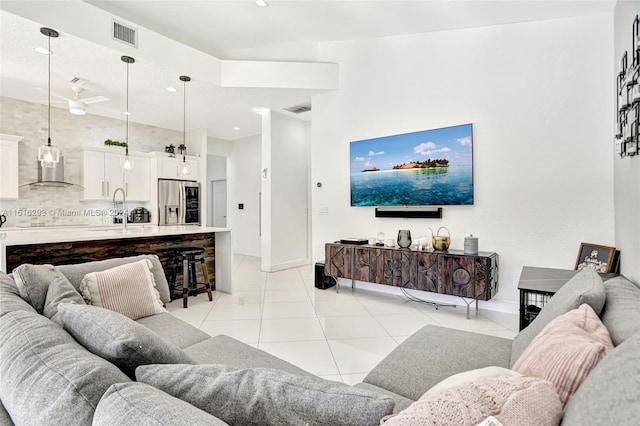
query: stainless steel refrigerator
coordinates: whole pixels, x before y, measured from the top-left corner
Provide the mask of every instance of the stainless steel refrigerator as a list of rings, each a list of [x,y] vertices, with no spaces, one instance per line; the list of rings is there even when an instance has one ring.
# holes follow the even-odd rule
[[[182,225],[187,224],[200,225],[200,186],[199,182],[167,179],[158,179],[158,211],[159,225]]]

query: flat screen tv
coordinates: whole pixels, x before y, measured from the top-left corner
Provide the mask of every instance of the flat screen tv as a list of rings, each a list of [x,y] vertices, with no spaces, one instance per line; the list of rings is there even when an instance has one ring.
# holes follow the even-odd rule
[[[423,206],[446,205],[470,205],[474,203],[473,179],[473,157],[472,124],[454,126],[350,142],[350,182],[352,206]]]

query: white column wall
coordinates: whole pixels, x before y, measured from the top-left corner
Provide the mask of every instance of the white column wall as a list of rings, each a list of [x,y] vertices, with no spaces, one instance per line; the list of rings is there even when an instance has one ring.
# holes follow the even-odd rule
[[[429,236],[429,228],[447,227],[452,233],[452,248],[463,249],[463,238],[471,233],[478,236],[481,251],[494,251],[500,254],[500,289],[490,308],[516,312],[518,299],[517,282],[523,265],[573,269],[580,241],[614,245],[612,142],[613,79],[611,66],[613,29],[613,14],[601,15],[346,42],[326,43],[319,47],[319,60],[340,63],[340,90],[313,98],[312,151],[312,180],[313,261],[324,258],[324,243],[348,236],[370,237],[381,231],[394,238],[398,229],[410,229],[414,237]],[[445,206],[443,219],[376,219],[373,208],[350,207],[349,182],[349,141],[466,123],[474,124],[474,172],[475,206]],[[314,186],[320,180],[322,188]]]
[[[640,224],[639,220],[640,212],[640,158],[636,157],[624,158],[614,155],[615,188],[615,245],[621,252],[621,273],[636,283],[640,283]],[[631,29],[636,15],[640,13],[640,1],[618,1],[615,10],[615,43],[612,72],[619,73],[619,63],[624,51],[628,51],[628,59],[630,65],[633,61],[631,53],[632,48]],[[613,119],[615,124],[615,107],[612,107]]]
[[[261,243],[259,233],[259,194],[261,190],[261,135],[256,135],[250,137],[234,141],[232,150],[227,163],[228,186],[227,191],[228,227],[232,229],[232,245],[234,253],[251,256],[261,257]],[[241,211],[238,206],[239,202],[245,206]]]
[[[271,259],[270,270],[279,270],[307,264],[309,260],[308,249],[308,195],[309,185],[308,181],[309,159],[309,124],[304,121],[277,113],[271,112],[271,165],[270,169],[271,181]]]

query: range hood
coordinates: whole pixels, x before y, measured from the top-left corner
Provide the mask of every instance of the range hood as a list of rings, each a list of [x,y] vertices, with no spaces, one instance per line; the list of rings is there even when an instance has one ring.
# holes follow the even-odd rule
[[[61,187],[77,189],[77,190],[84,189],[82,186],[64,181],[64,156],[60,154],[58,163],[55,163],[54,167],[43,167],[39,161],[37,162],[38,172],[38,181],[23,185],[21,186],[42,187]]]

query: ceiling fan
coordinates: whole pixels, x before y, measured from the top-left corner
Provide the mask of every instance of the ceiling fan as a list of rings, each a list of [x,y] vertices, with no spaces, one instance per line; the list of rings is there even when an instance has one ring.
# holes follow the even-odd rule
[[[110,99],[104,96],[97,96],[85,98],[80,98],[80,94],[85,90],[81,87],[77,86],[72,86],[71,89],[75,94],[73,98],[69,98],[65,96],[58,94],[52,92],[51,95],[58,98],[62,99],[68,103],[69,112],[76,115],[82,115],[86,114],[86,106],[90,104],[107,101]]]

